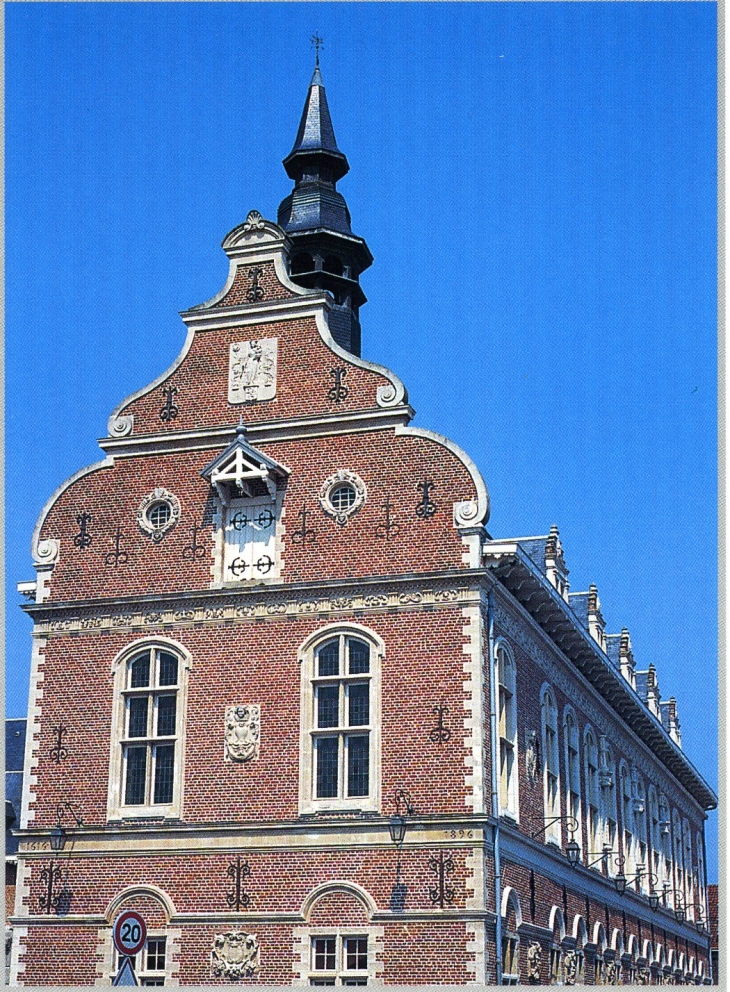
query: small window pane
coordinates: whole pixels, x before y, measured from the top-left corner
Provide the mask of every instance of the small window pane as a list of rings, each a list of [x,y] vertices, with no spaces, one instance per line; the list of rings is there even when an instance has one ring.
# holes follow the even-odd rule
[[[148,686],[150,678],[150,662],[149,653],[135,660],[130,667],[130,687],[134,688]]]
[[[166,652],[161,652],[159,660],[160,664],[160,673],[159,682],[160,686],[176,685],[178,676],[178,661],[177,657]]]
[[[155,747],[155,763],[154,804],[164,804],[172,802],[173,792],[174,750],[174,744]]]
[[[147,515],[150,523],[156,530],[163,528],[170,519],[172,511],[170,506],[166,501],[153,504],[148,511]]]
[[[346,510],[353,506],[357,498],[356,490],[350,484],[343,484],[332,489],[329,496],[329,501],[335,510],[340,511]]]
[[[316,691],[317,697],[317,727],[337,727],[339,724],[339,685],[322,685],[318,686]]]
[[[338,738],[334,737],[318,738],[315,743],[316,765],[316,798],[332,798],[337,796],[338,774]]]
[[[148,732],[147,728],[148,720],[148,709],[149,697],[145,696],[144,697],[130,698],[128,701],[129,723],[128,728],[128,736],[132,738],[146,737]]]
[[[323,937],[321,938],[314,938],[313,942],[314,952],[314,970],[323,971],[334,970],[336,966],[336,937]]]
[[[310,978],[310,986],[315,986],[319,987],[328,986],[335,986],[336,982],[335,978],[334,977],[330,978]]]
[[[166,938],[154,938],[147,941],[147,971],[164,970],[165,966],[165,960]]]
[[[157,736],[171,736],[175,734],[176,714],[176,697],[173,695],[158,696],[157,707]]]
[[[335,640],[328,643],[321,648],[318,653],[318,676],[330,676],[340,674],[339,661],[339,640]]]
[[[363,726],[369,724],[369,685],[367,684],[356,684],[348,686],[348,722],[350,726]]]
[[[370,652],[369,645],[361,641],[352,638],[348,640],[349,662],[349,674],[360,674],[369,672],[370,668],[369,662]]]
[[[351,937],[345,939],[346,971],[367,970],[367,937]]]
[[[351,797],[360,796],[367,796],[369,792],[369,740],[367,736],[348,736],[347,741],[348,762],[347,789],[347,795]]]
[[[346,978],[342,980],[342,986],[367,986],[367,978],[363,977],[364,978]]]
[[[126,770],[125,805],[139,805],[144,803],[145,799],[147,747],[129,747],[126,752]]]

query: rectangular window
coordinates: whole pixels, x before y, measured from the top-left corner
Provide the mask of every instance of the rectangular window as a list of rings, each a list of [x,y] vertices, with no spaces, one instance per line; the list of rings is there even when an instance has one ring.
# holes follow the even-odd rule
[[[368,983],[368,938],[364,936],[335,935],[313,937],[311,945],[311,964],[309,980],[309,986],[362,986]]]
[[[275,577],[279,574],[276,552],[276,508],[269,497],[258,497],[254,499],[232,499],[226,512],[224,568],[223,579],[228,582]]]
[[[347,739],[348,763],[348,780],[347,795],[352,797],[367,796],[369,791],[369,740],[367,736],[351,736]]]
[[[322,737],[315,740],[316,770],[316,798],[335,798],[338,794],[338,748],[339,742],[337,737]]]
[[[166,937],[149,937],[142,951],[131,958],[133,968],[140,986],[145,987],[164,986],[166,974]],[[113,957],[113,967],[112,978],[117,974],[121,963],[119,956],[115,951]]]
[[[144,804],[146,791],[146,769],[147,747],[129,747],[126,753],[126,775],[125,804],[130,805]]]
[[[171,804],[173,795],[174,745],[165,745],[154,748],[155,760],[154,804]]]

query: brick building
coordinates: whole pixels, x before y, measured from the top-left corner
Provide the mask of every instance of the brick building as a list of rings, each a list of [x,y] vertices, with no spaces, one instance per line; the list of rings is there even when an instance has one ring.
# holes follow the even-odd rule
[[[254,211],[222,241],[231,264],[227,283],[212,299],[181,314],[189,334],[175,364],[111,413],[102,461],[75,474],[47,501],[33,536],[37,582],[22,584],[35,627],[10,980],[22,984],[105,984],[117,969],[110,924],[122,909],[137,909],[148,922],[148,943],[135,962],[141,984],[425,984],[709,983],[703,822],[717,799],[682,751],[675,700],[662,701],[654,666],[637,672],[628,632],[606,633],[597,591],[571,592],[559,534],[504,540],[489,536],[487,485],[469,456],[439,434],[413,427],[405,387],[391,371],[360,358],[360,274],[373,260],[335,184],[346,174],[317,68],[286,170],[294,185],[273,224]]]

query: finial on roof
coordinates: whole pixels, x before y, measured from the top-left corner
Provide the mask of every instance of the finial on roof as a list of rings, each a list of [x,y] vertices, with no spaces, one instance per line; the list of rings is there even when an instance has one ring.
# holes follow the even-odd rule
[[[236,435],[241,437],[245,435],[247,429],[244,425],[242,415],[240,415],[238,424],[236,428]]]
[[[312,45],[314,45],[316,50],[315,63],[315,69],[319,69],[319,51],[320,47],[324,47],[323,43],[323,39],[316,33],[312,36],[311,41]]]

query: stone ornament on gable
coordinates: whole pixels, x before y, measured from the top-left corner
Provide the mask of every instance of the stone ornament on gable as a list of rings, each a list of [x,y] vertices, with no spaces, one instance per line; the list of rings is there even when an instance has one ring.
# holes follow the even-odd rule
[[[124,437],[132,433],[134,421],[134,414],[130,415],[122,415],[110,418],[108,425],[108,429],[110,437]]]
[[[278,338],[265,338],[231,343],[229,351],[229,368],[228,403],[235,404],[257,402],[274,398],[276,394]]]
[[[454,522],[455,526],[472,526],[478,523],[477,517],[478,515],[478,505],[476,501],[472,500],[459,502],[454,504]]]
[[[245,762],[259,757],[260,734],[260,705],[234,705],[226,708],[225,715],[225,743],[226,751],[225,756],[227,760]]]
[[[257,936],[237,931],[231,931],[225,934],[219,934],[215,936],[210,958],[212,972],[216,976],[232,979],[251,978],[258,972],[260,967],[260,951]]]
[[[265,227],[265,220],[259,211],[255,210],[251,210],[247,216],[243,226],[244,232],[250,232],[256,230],[263,230]]]
[[[47,539],[38,542],[36,550],[35,558],[38,563],[45,564],[52,564],[57,560],[61,543],[55,539]]]
[[[541,978],[541,968],[542,952],[541,945],[537,942],[532,942],[529,946],[527,951],[528,977],[530,984],[540,984]]]

